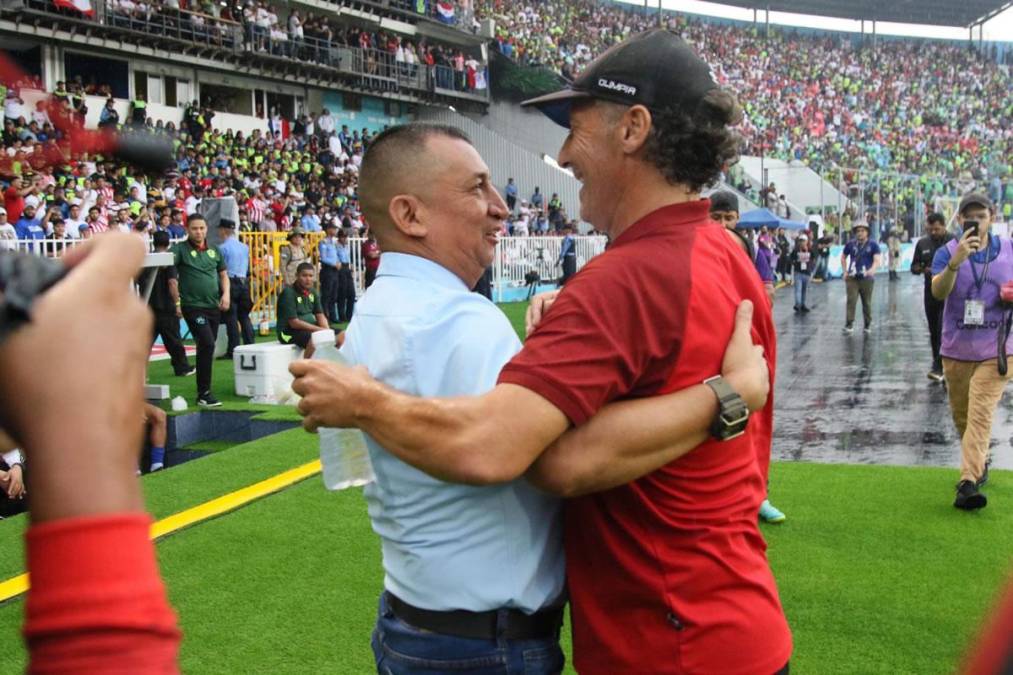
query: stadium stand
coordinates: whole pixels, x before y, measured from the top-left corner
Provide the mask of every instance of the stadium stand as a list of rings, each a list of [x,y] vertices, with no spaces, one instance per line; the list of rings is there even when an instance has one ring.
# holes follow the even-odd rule
[[[819,34],[741,24],[693,19],[678,14],[665,14],[665,23],[692,43],[709,62],[720,82],[736,91],[747,114],[743,129],[748,142],[743,153],[801,161],[822,172],[841,172],[840,187],[869,204],[910,198],[919,187],[926,203],[937,197],[958,195],[976,181],[1007,203],[1013,202],[1013,103],[1009,67],[969,46],[925,40],[881,40],[872,48],[842,34]],[[567,78],[574,78],[591,59],[626,36],[654,25],[658,17],[633,6],[585,0],[517,4],[501,0],[486,0],[477,6],[477,16],[496,20],[495,47],[503,54],[523,65],[547,67]],[[748,184],[739,177],[737,186],[755,200],[763,199],[762,185]],[[893,175],[877,181],[868,177],[875,170]]]

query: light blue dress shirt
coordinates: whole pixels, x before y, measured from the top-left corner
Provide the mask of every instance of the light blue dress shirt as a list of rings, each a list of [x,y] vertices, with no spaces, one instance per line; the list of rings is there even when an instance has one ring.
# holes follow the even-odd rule
[[[239,277],[244,278],[248,276],[249,262],[249,249],[247,245],[240,241],[234,236],[230,236],[228,239],[218,246],[218,248],[226,265],[228,277]]]
[[[336,253],[338,262],[345,264],[350,264],[351,261],[349,248],[347,244],[343,245],[339,243],[336,247]]]
[[[522,479],[496,486],[478,487],[442,482],[398,460],[367,435],[366,440],[376,480],[364,489],[372,526],[381,538],[386,589],[408,603],[425,609],[485,611],[504,607],[517,608],[532,613],[558,600],[565,584],[559,500],[542,493]],[[341,353],[354,365],[364,365],[375,378],[405,393],[428,398],[484,394],[494,387],[501,369],[522,347],[510,323],[497,307],[481,295],[470,292],[460,278],[434,262],[417,256],[384,252],[375,282],[357,304]]]
[[[328,266],[336,267],[338,263],[337,244],[336,239],[330,237],[326,237],[318,244],[318,251],[321,263]]]

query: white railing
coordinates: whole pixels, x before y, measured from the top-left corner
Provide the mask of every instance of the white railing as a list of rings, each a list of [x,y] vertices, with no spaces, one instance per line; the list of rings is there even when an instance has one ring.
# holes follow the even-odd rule
[[[84,244],[88,239],[63,238],[65,239],[46,239],[34,240],[12,239],[0,239],[0,251],[13,251],[47,257],[60,257],[69,249]],[[147,241],[149,253],[155,251],[150,236]],[[173,239],[170,244],[174,244],[184,239]]]
[[[518,289],[526,289],[528,272],[538,272],[539,285],[555,285],[562,274],[562,266],[557,264],[563,240],[560,236],[549,236],[529,237],[522,236],[500,238],[493,269],[493,296],[498,303],[523,299],[525,294]],[[607,239],[601,236],[573,236],[576,244],[577,270],[581,269],[590,259],[604,251]]]
[[[547,236],[531,237],[502,237],[498,244],[493,267],[494,301],[507,302],[525,299],[527,284],[528,272],[538,272],[539,286],[555,286],[562,275],[562,266],[557,264],[563,240],[560,236]],[[10,250],[50,257],[58,257],[69,249],[84,243],[86,239],[44,239],[40,240],[0,240],[0,251]],[[601,236],[574,236],[578,271],[592,258],[605,250],[606,238]],[[365,270],[361,252],[362,238],[354,237],[349,239],[350,258],[357,289],[364,290]],[[153,249],[149,239],[149,250]]]

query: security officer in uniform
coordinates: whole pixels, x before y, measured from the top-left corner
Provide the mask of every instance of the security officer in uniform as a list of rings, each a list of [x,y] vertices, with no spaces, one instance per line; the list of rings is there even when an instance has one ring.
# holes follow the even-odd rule
[[[562,265],[562,276],[559,283],[560,287],[564,286],[568,279],[576,273],[576,250],[575,241],[572,235],[572,226],[567,224],[562,227],[562,232],[564,236],[557,265]]]
[[[228,310],[223,313],[228,339],[227,353],[221,358],[231,359],[235,348],[242,338],[242,344],[254,344],[254,333],[250,317],[252,306],[249,285],[249,247],[238,239],[235,232],[236,224],[230,219],[222,219],[219,223],[219,232],[221,243],[218,248],[225,262],[229,279],[230,295],[230,305]]]
[[[348,234],[342,230],[338,235],[337,255],[338,263],[338,313],[340,322],[350,322],[353,314],[356,297],[355,286],[351,263],[350,250],[348,243]]]
[[[337,308],[339,297],[339,279],[338,242],[335,235],[338,229],[337,223],[333,220],[327,222],[325,226],[326,237],[318,244],[318,252],[320,260],[320,287],[325,316],[332,323],[337,323],[339,319]]]
[[[219,250],[206,242],[207,222],[198,213],[187,218],[187,239],[173,247],[174,261],[179,278],[177,282],[182,314],[196,343],[197,389],[197,405],[203,407],[217,407],[222,404],[212,395],[211,387],[214,353],[221,313],[230,309],[230,287],[225,262]]]
[[[931,291],[932,279],[932,261],[938,249],[949,243],[954,236],[947,231],[945,217],[939,213],[928,215],[926,233],[916,244],[911,267],[912,274],[924,276],[925,283],[924,294],[924,309],[929,328],[933,360],[932,367],[928,374],[928,378],[936,382],[944,382],[942,359],[940,353],[941,345],[943,313],[945,302],[934,299]]]

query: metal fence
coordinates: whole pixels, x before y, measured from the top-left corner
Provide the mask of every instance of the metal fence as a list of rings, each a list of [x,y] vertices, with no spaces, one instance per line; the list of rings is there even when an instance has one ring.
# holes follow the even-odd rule
[[[539,281],[534,286],[536,290],[546,290],[546,286],[555,286],[563,271],[557,263],[563,239],[557,236],[539,237],[504,237],[499,240],[493,266],[493,299],[497,302],[523,301],[528,291],[529,272],[537,272]],[[239,239],[250,247],[250,289],[253,308],[250,319],[258,324],[275,322],[277,299],[284,285],[281,266],[282,249],[288,245],[287,233],[281,232],[239,233]],[[68,250],[87,241],[81,239],[0,240],[0,250],[10,250],[42,256],[58,257]],[[599,236],[575,236],[578,271],[592,258],[605,250],[606,238]],[[365,269],[362,251],[363,237],[352,237],[348,241],[357,296],[365,291]],[[317,247],[325,235],[320,233],[307,233],[303,239],[308,261],[319,263]]]

